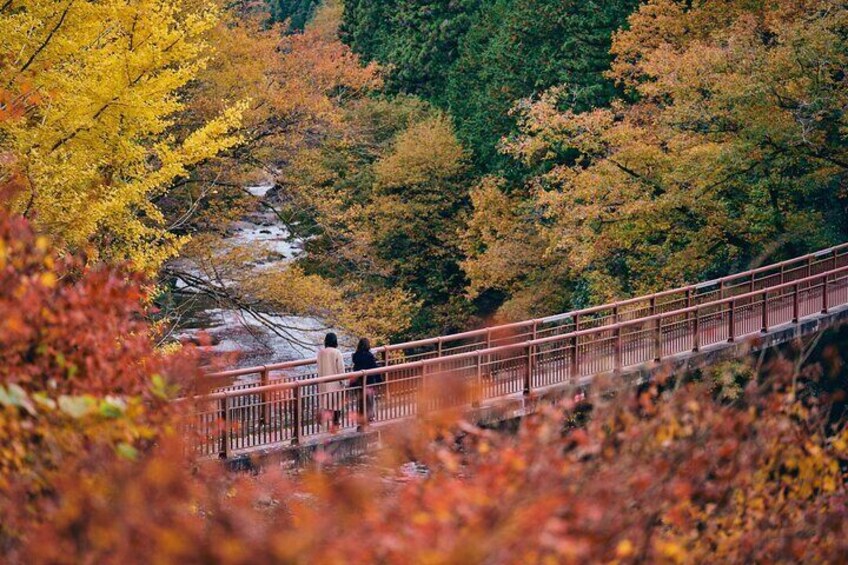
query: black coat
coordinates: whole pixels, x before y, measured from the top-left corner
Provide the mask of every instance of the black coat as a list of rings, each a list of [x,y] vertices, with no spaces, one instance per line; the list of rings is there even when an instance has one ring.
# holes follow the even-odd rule
[[[361,352],[355,352],[352,357],[353,363],[353,372],[378,368],[378,364],[374,355],[369,351],[365,351]],[[382,383],[385,380],[381,374],[372,374],[367,376],[367,384],[370,385]],[[361,377],[351,381],[351,386],[361,386]]]

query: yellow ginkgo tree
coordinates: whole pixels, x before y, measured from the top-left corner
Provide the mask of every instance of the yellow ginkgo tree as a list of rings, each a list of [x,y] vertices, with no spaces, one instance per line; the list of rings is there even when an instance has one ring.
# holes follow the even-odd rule
[[[0,153],[12,158],[24,179],[24,188],[3,206],[34,220],[63,249],[87,252],[89,257],[112,262],[129,261],[136,269],[151,272],[180,249],[181,239],[170,234],[163,216],[152,201],[192,167],[239,142],[236,132],[245,103],[232,99],[216,117],[187,127],[174,127],[175,118],[184,108],[181,92],[205,66],[212,53],[204,38],[220,19],[215,0],[24,0],[10,0],[0,3],[0,88],[4,110],[16,119],[0,121]]]

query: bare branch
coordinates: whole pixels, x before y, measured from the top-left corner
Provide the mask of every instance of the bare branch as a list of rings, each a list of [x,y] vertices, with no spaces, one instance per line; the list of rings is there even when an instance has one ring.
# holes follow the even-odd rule
[[[39,54],[45,49],[61,26],[62,26],[75,0],[71,0],[65,8],[55,26],[51,30],[45,39],[41,44],[21,68],[18,72],[18,74],[25,72],[31,65]],[[6,5],[2,8],[5,9]]]

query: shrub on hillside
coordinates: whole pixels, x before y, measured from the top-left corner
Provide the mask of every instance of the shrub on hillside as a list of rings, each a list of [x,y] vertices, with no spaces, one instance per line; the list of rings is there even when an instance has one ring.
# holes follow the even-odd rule
[[[0,215],[0,410],[0,516],[0,548],[10,551],[43,515],[45,502],[60,500],[56,482],[67,478],[83,458],[94,466],[119,458],[132,459],[151,446],[171,419],[168,396],[178,375],[193,375],[191,360],[177,356],[165,357],[155,351],[143,313],[141,280],[136,276],[110,269],[88,269],[73,257],[58,258],[51,250],[47,239],[35,235],[26,221]]]

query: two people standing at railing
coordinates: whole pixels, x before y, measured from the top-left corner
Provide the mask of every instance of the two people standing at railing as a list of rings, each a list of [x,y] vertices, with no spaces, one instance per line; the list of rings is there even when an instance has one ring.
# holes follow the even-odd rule
[[[333,427],[340,427],[343,408],[345,403],[344,380],[318,384],[318,389],[322,423],[332,420]],[[317,353],[317,361],[318,377],[323,377],[345,373],[344,359],[341,352],[338,348],[338,340],[336,334],[329,333],[325,336],[324,345]],[[370,341],[366,338],[361,338],[353,357],[353,371],[360,371],[378,368],[376,359],[370,350]],[[366,410],[369,421],[374,420],[375,394],[373,389],[368,389],[366,395]],[[367,375],[367,386],[375,385],[383,382],[383,375]],[[361,377],[350,379],[350,386],[361,390],[363,385]]]

